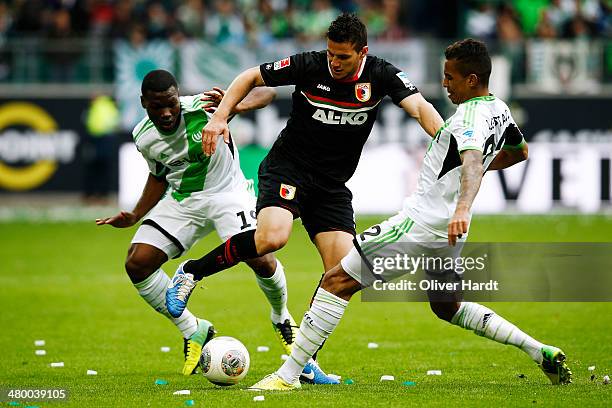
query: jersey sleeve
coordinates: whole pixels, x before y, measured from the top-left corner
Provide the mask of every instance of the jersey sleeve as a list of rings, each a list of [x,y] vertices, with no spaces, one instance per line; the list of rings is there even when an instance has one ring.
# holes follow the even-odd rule
[[[408,79],[408,75],[391,64],[383,60],[382,72],[382,76],[385,92],[385,94],[389,95],[394,103],[397,105],[406,97],[419,92],[415,85]]]
[[[521,131],[516,124],[512,121],[508,126],[504,132],[505,137],[504,142],[502,149],[509,150],[518,150],[522,149],[526,142],[525,143],[524,137]]]
[[[272,87],[287,85],[296,85],[301,79],[306,77],[308,70],[312,67],[314,56],[311,51],[306,53],[296,54],[278,61],[265,63],[260,65],[260,72],[266,85]]]
[[[485,143],[488,137],[486,122],[484,119],[479,120],[479,116],[478,105],[469,103],[460,107],[451,124],[451,132],[457,143],[458,153],[468,150],[477,150],[483,152]]]

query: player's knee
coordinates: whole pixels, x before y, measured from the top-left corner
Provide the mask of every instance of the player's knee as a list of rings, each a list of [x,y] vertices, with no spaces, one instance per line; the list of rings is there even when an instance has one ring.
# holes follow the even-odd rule
[[[153,273],[158,268],[150,259],[139,252],[134,250],[131,248],[125,261],[125,269],[132,282],[139,282],[145,279]]]
[[[450,322],[458,310],[460,305],[456,302],[430,302],[430,307],[431,309],[437,317],[443,320]]]
[[[268,254],[263,256],[245,261],[254,272],[257,275],[264,278],[268,278],[274,275],[276,270],[277,262],[275,256],[272,254]]]
[[[276,251],[284,247],[288,240],[290,234],[280,229],[276,229],[274,230],[268,230],[260,233],[256,231],[255,238],[256,246],[258,254],[268,254],[272,252]]]
[[[349,300],[352,296],[361,289],[359,282],[346,273],[342,268],[340,264],[325,273],[321,283],[321,288],[345,300]]]

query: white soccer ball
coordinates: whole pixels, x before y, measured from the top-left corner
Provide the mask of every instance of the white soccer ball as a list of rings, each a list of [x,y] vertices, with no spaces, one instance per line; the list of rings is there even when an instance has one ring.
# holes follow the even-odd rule
[[[226,336],[214,338],[203,347],[200,359],[200,363],[203,375],[212,383],[216,385],[225,386],[233,385],[237,383],[245,377],[249,369],[250,363],[249,353],[245,346],[237,339]]]

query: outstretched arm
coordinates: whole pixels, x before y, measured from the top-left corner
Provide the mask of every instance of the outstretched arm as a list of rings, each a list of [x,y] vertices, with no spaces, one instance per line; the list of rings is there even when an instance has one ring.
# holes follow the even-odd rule
[[[150,173],[140,198],[134,209],[130,212],[126,211],[122,211],[118,214],[112,217],[96,219],[96,225],[102,225],[108,224],[118,228],[124,228],[129,227],[135,224],[157,204],[165,192],[168,184],[165,180],[159,180]]]
[[[238,105],[253,88],[261,86],[266,86],[260,72],[259,67],[253,67],[243,72],[235,78],[223,97],[216,111],[209,122],[204,126],[202,141],[202,149],[205,154],[209,156],[215,153],[218,135],[222,135],[226,143],[229,143],[229,128],[227,122],[229,117]]]
[[[400,106],[412,117],[417,120],[423,129],[433,138],[439,129],[443,126],[444,122],[442,118],[435,108],[419,93],[415,93],[405,98],[400,102]]]
[[[276,98],[276,92],[273,88],[267,87],[259,87],[251,90],[247,96],[239,103],[237,104],[232,113],[232,115],[238,114],[262,108],[270,104]],[[203,92],[201,100],[205,102],[203,109],[210,113],[215,113],[226,92],[224,89],[217,87],[213,87],[213,89],[208,91]]]
[[[461,167],[461,182],[459,196],[455,211],[448,225],[448,239],[449,245],[453,246],[456,244],[457,238],[468,232],[469,222],[469,215],[471,207],[479,189],[483,175],[483,153],[477,150],[467,150],[461,153],[462,166]]]

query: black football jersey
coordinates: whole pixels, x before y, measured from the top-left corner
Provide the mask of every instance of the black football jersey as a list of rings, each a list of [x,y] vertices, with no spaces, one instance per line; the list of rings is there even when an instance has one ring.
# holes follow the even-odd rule
[[[405,73],[383,59],[368,55],[363,59],[358,71],[353,78],[341,81],[332,78],[325,51],[297,54],[276,62],[265,63],[260,66],[260,71],[267,86],[295,85],[295,90],[292,96],[292,110],[286,126],[272,148],[283,156],[314,172],[341,182],[346,182],[353,174],[357,166],[362,149],[372,129],[382,99],[388,95],[395,104],[399,104],[405,97],[418,92]]]

